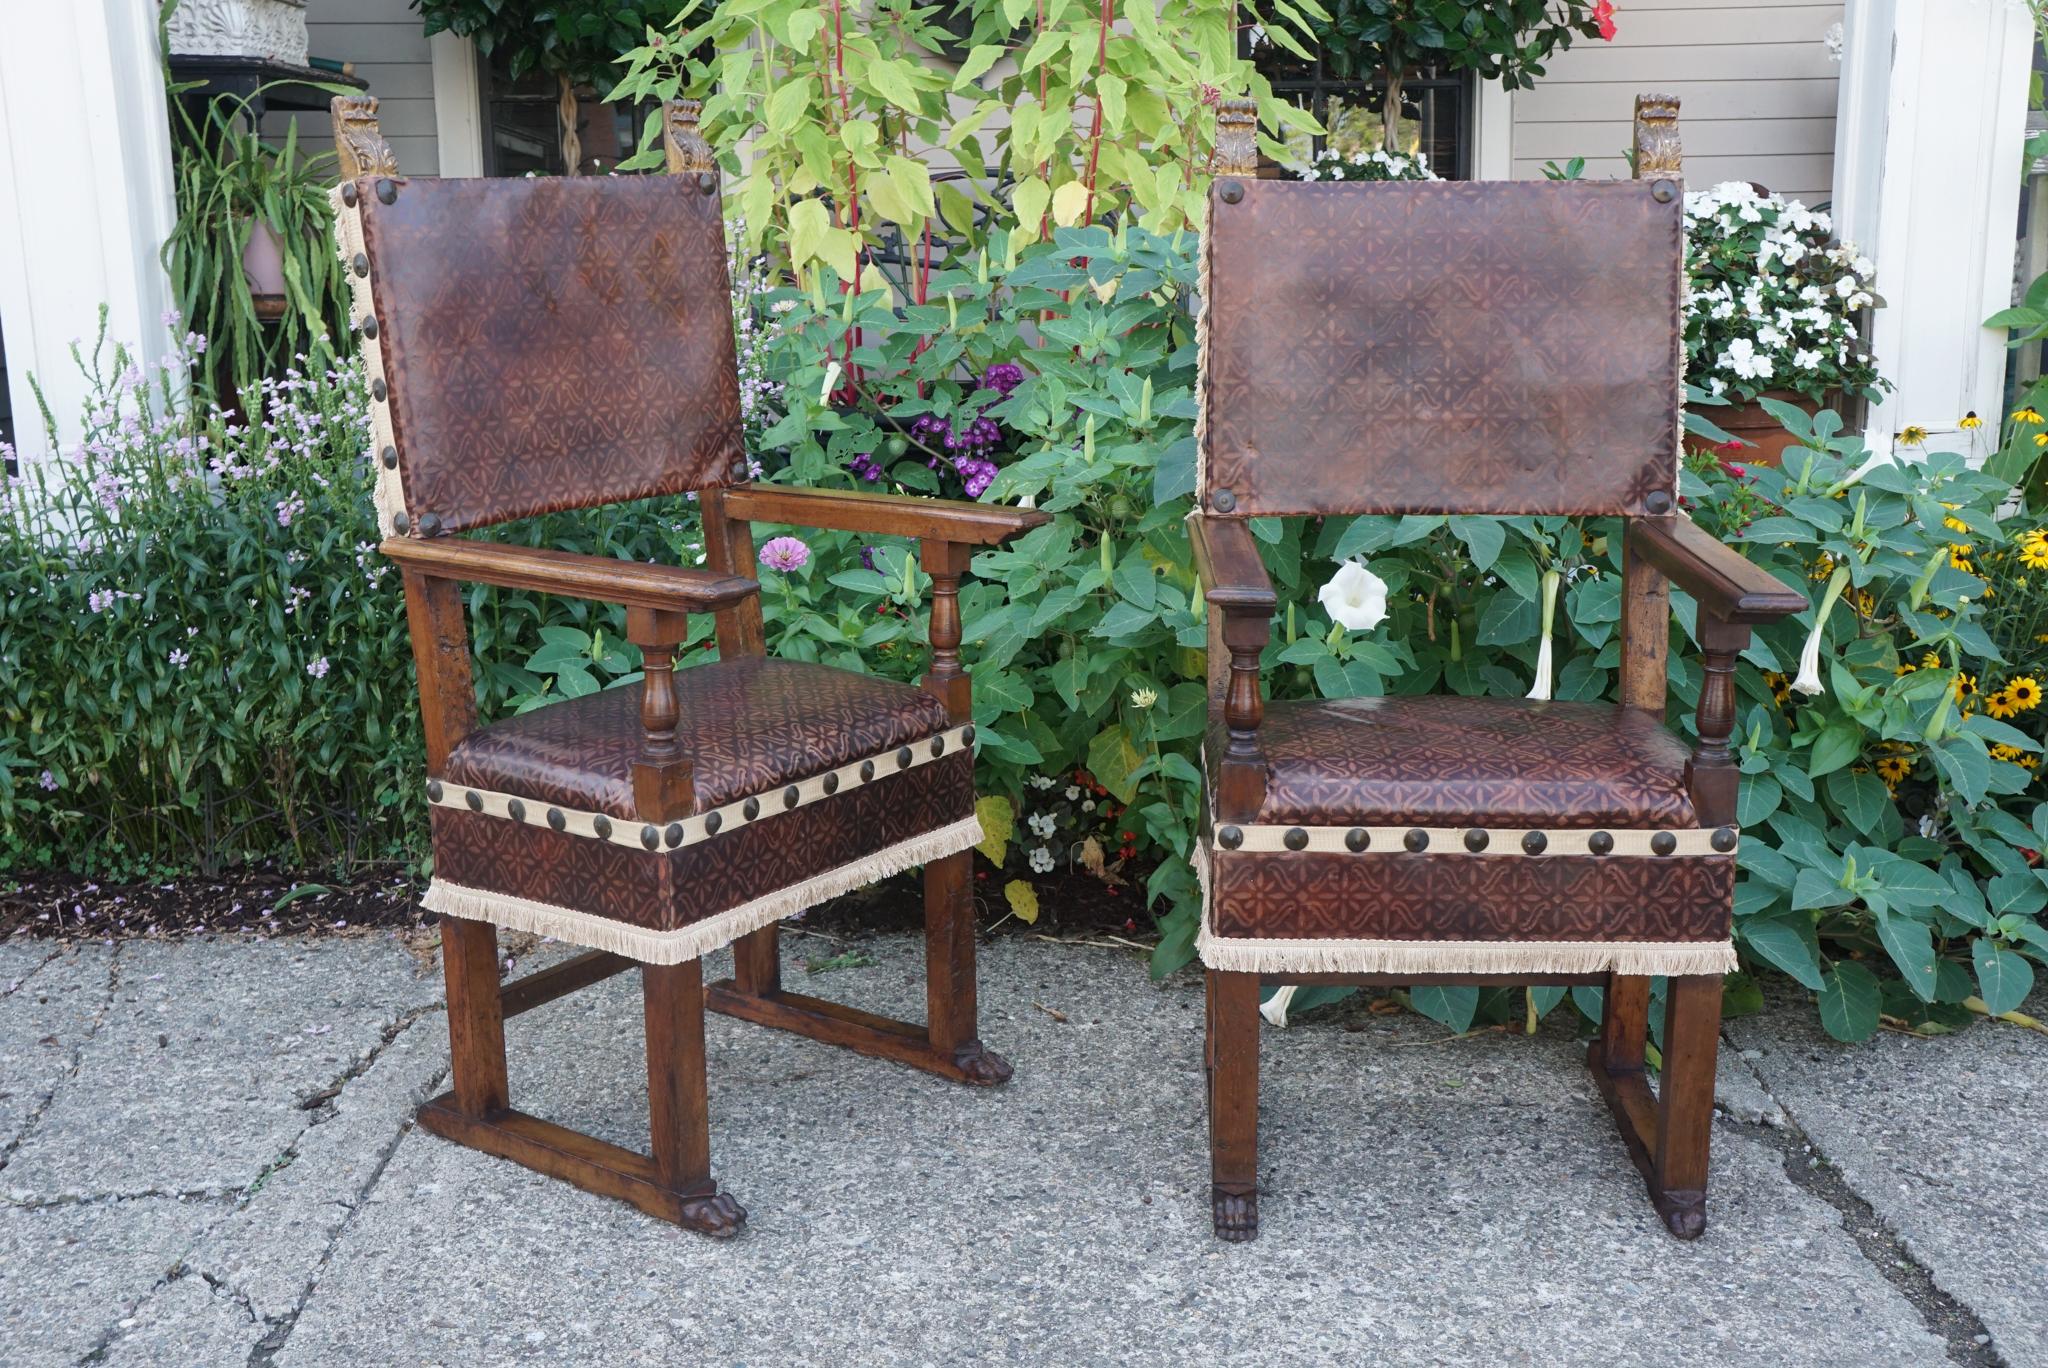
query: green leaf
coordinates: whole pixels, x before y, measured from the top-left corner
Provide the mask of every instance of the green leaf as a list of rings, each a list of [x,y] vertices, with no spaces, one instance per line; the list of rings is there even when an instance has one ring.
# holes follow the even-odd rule
[[[1882,995],[1879,983],[1869,970],[1852,961],[1842,961],[1834,965],[1824,977],[1820,988],[1819,1009],[1824,1029],[1837,1039],[1850,1043],[1866,1039],[1879,1028]]]
[[[1410,1002],[1414,1010],[1444,1025],[1454,1032],[1463,1033],[1469,1028],[1476,1014],[1480,997],[1479,988],[1459,986],[1426,986],[1413,989],[1410,994]]]
[[[1875,834],[1885,814],[1893,806],[1890,794],[1883,781],[1873,774],[1839,771],[1829,777],[1828,792],[1857,831],[1866,835]]]
[[[1008,49],[1004,45],[976,44],[956,74],[953,84],[954,90],[959,90],[971,84],[991,68],[994,64]]]
[[[1803,914],[1782,914],[1771,916],[1756,916],[1737,922],[1737,929],[1744,942],[1754,953],[1792,977],[1810,990],[1821,990],[1823,982],[1822,970],[1818,957],[1810,919]]]
[[[1472,516],[1453,516],[1447,522],[1452,533],[1465,543],[1476,568],[1482,571],[1489,569],[1500,554],[1505,543],[1506,533],[1502,523],[1496,518]]]
[[[2015,1010],[2031,992],[2034,981],[2033,967],[2019,954],[1998,947],[1985,938],[1972,942],[1972,955],[1980,996],[1991,1014],[1996,1015]]]
[[[1935,956],[1930,929],[1926,924],[1896,911],[1878,914],[1877,923],[1879,938],[1908,986],[1923,1001],[1934,1001],[1936,986]]]

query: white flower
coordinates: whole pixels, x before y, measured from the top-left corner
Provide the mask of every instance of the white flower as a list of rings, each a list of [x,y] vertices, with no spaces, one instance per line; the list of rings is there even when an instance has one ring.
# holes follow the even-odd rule
[[[1030,778],[1029,783],[1036,789],[1043,791],[1052,788],[1056,782],[1052,777],[1044,775],[1035,775]]]
[[[1083,800],[1081,804],[1082,811],[1092,813],[1097,808],[1097,802],[1092,798]]]
[[[1150,687],[1141,687],[1130,693],[1130,702],[1132,706],[1141,710],[1150,709],[1158,702],[1158,693]]]
[[[1848,566],[1843,565],[1834,570],[1815,616],[1814,625],[1802,650],[1797,678],[1790,685],[1792,690],[1811,696],[1820,695],[1824,689],[1819,672],[1819,656],[1824,637],[1825,622],[1847,583],[1849,576]]]
[[[1034,873],[1049,873],[1055,868],[1054,858],[1048,847],[1040,846],[1032,850],[1029,857],[1029,867]]]
[[[1822,38],[1823,45],[1829,59],[1837,64],[1843,62],[1845,39],[1844,23],[1838,20],[1825,31]]]
[[[1081,795],[1080,787],[1073,785],[1069,785],[1064,789],[1063,794],[1066,800],[1071,802],[1079,799]]]
[[[1050,814],[1036,814],[1027,817],[1027,826],[1032,833],[1042,839],[1048,839],[1053,835],[1056,828],[1056,819]]]
[[[1802,349],[1795,352],[1793,358],[1793,365],[1796,370],[1810,370],[1822,363],[1823,357],[1819,351],[1810,349]]]
[[[1533,700],[1548,700],[1552,698],[1553,651],[1552,646],[1552,629],[1561,575],[1556,569],[1546,570],[1542,578],[1541,633],[1534,683],[1526,697]]]
[[[1720,361],[1721,368],[1732,372],[1739,378],[1752,379],[1765,377],[1771,374],[1772,366],[1769,358],[1757,351],[1755,343],[1748,337],[1736,337],[1731,340]]]
[[[1281,988],[1266,1002],[1260,1006],[1260,1013],[1269,1023],[1279,1028],[1285,1028],[1288,1023],[1287,1014],[1288,1008],[1297,990],[1296,986],[1290,985]]]
[[[1318,593],[1320,602],[1333,621],[1350,630],[1370,631],[1387,617],[1387,584],[1359,561],[1351,560],[1341,565],[1328,583]]]

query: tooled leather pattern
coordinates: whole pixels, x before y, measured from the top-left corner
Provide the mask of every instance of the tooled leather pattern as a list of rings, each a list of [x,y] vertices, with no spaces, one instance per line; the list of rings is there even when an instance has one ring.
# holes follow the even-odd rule
[[[725,241],[718,199],[695,189],[693,177],[656,177],[405,180],[392,204],[381,203],[370,180],[359,182],[359,199],[408,515],[432,514],[451,531],[525,516],[723,484],[742,450]]]
[[[942,702],[914,686],[815,664],[747,656],[676,671],[674,679],[679,706],[678,744],[693,766],[696,812],[704,812],[936,734],[951,725]],[[640,689],[628,686],[546,705],[470,734],[452,750],[440,776],[450,782],[554,805],[630,819],[635,815],[631,767],[641,750]]]
[[[1734,856],[1601,858],[1592,856],[1527,857],[1517,853],[1488,854],[1332,853],[1257,853],[1214,851],[1211,859],[1212,927],[1225,937],[1502,941],[1719,941],[1729,935],[1735,868]]]
[[[1641,514],[1652,492],[1675,493],[1681,372],[1682,204],[1656,202],[1649,184],[1444,183],[1335,185],[1245,180],[1238,203],[1211,198],[1203,424],[1203,506],[1232,514],[1466,513]],[[1224,509],[1211,496],[1226,488],[1232,499]]]
[[[430,809],[437,879],[577,910],[656,931],[683,927],[973,815],[972,756],[964,750],[928,764],[893,773],[792,811],[780,811],[674,850],[646,851],[444,806]]]
[[[1698,825],[1684,776],[1689,756],[1685,746],[1650,714],[1603,703],[1427,696],[1270,702],[1257,735],[1266,765],[1266,794],[1255,821],[1262,824],[1532,828],[1684,828]],[[1225,740],[1219,723],[1209,734],[1211,773],[1215,773]]]

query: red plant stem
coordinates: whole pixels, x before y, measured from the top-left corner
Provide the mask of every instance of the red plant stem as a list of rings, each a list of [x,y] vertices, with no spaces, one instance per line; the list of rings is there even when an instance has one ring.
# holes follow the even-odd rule
[[[851,123],[850,91],[845,78],[843,11],[842,0],[828,0],[833,32],[832,69],[827,74],[827,94],[833,93],[835,86],[841,109],[841,128]],[[850,288],[856,295],[860,292],[866,253],[859,240],[860,218],[858,165],[849,157],[848,176],[848,201],[843,223],[856,237],[853,281]],[[851,362],[851,353],[859,342],[859,329],[848,329],[844,342],[844,354],[848,377],[846,388],[850,389],[856,369]],[[848,285],[842,281],[842,294],[847,293]]]
[[[1097,83],[1091,122],[1089,155],[1084,179],[1087,189],[1082,226],[1092,223],[1096,193],[1097,165],[1103,133],[1103,103],[1100,91],[1100,81],[1106,70],[1106,46],[1112,20],[1113,0],[1100,0],[1099,9],[1098,47],[1095,75]]]

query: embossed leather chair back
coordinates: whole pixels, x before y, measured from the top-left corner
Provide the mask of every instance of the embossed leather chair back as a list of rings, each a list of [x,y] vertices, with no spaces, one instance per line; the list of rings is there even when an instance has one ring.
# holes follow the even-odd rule
[[[1681,438],[1683,213],[1669,182],[1322,184],[1243,179],[1219,179],[1212,189],[1205,246],[1199,494],[1206,512],[1228,516],[1383,513],[1634,514],[1672,511]]]
[[[359,320],[375,315],[366,340],[372,372],[380,503],[387,531],[452,532],[549,512],[729,484],[743,455],[724,232],[717,197],[686,176],[439,180],[365,176],[344,186],[336,197]]]

